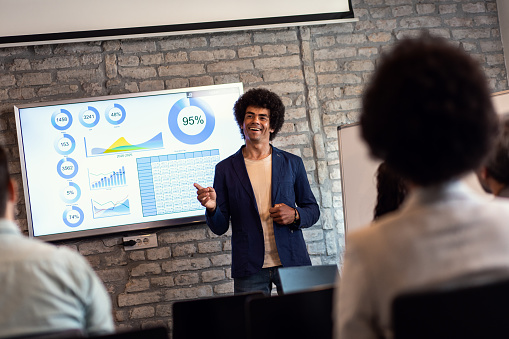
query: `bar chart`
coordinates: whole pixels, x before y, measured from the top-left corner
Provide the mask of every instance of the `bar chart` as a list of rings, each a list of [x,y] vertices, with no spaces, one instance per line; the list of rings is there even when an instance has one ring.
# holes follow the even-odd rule
[[[123,165],[120,169],[112,171],[105,173],[93,173],[89,171],[89,177],[90,187],[92,190],[105,189],[125,186],[127,184],[126,182],[125,169]]]

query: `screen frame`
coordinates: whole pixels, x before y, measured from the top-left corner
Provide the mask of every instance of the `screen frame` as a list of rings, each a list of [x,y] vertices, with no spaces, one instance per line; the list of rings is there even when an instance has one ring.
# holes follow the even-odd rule
[[[23,190],[29,237],[39,239],[45,241],[57,241],[111,234],[124,232],[143,231],[154,228],[189,225],[190,224],[202,223],[206,220],[204,210],[201,215],[171,219],[143,222],[113,226],[55,234],[35,236],[33,224],[26,165],[20,114],[20,109],[59,105],[71,104],[130,98],[154,96],[161,95],[220,88],[237,87],[241,96],[244,92],[243,83],[234,83],[193,87],[157,91],[121,94],[117,95],[70,99],[46,102],[39,102],[27,104],[14,105],[15,118],[21,169]]]
[[[179,22],[172,22],[163,25],[159,24],[140,26],[133,22],[127,26],[91,29],[92,30],[68,30],[62,27],[60,31],[48,32],[40,27],[32,34],[17,34],[9,36],[0,36],[0,47],[11,47],[37,45],[76,42],[148,37],[206,33],[273,28],[339,23],[344,22],[355,22],[359,20],[354,15],[351,0],[346,0],[348,7],[348,11],[343,11],[294,15],[284,15],[260,17],[234,17],[228,20],[216,20],[212,17],[208,18],[199,17],[183,23]],[[62,15],[73,15],[61,7]],[[231,7],[240,5],[232,1]],[[58,18],[48,18],[44,20],[58,20]],[[109,13],[100,13],[96,15],[108,15]],[[77,20],[86,20],[86,18],[80,18]],[[10,20],[5,24],[10,26]],[[136,9],[128,10],[128,12],[135,11]],[[78,7],[75,12],[80,12]]]

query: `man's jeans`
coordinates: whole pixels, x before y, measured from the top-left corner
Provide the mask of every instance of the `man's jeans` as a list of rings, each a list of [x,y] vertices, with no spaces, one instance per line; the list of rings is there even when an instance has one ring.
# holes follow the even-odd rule
[[[271,295],[272,287],[273,283],[276,287],[278,295],[282,294],[281,284],[278,272],[278,267],[271,267],[267,268],[263,268],[259,272],[247,277],[238,278],[234,278],[234,293],[237,294],[256,291],[261,291],[267,295]]]

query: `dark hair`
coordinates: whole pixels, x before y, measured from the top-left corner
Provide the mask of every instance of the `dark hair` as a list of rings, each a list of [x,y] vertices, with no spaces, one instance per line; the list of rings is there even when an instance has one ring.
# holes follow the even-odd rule
[[[505,185],[509,185],[509,114],[505,114],[500,118],[501,126],[501,131],[496,140],[494,148],[484,165],[489,176],[498,182]]]
[[[450,44],[443,39],[424,34],[418,38],[401,40],[387,55],[382,56],[381,61],[363,95],[360,121],[362,137],[366,140],[371,152],[375,157],[386,161],[388,165],[407,179],[419,185],[429,185],[444,182],[476,168],[480,165],[491,146],[497,131],[497,122],[485,76],[477,62],[463,50]]]
[[[251,106],[259,108],[267,108],[270,112],[270,118],[269,116],[270,127],[275,131],[270,134],[270,140],[272,141],[283,126],[284,120],[285,108],[280,97],[276,94],[266,89],[260,88],[255,89],[250,89],[238,99],[234,106],[234,114],[238,125],[241,130],[242,137],[244,138],[244,135],[242,131],[242,127],[247,107]]]
[[[377,187],[377,199],[374,211],[374,221],[385,214],[397,210],[405,198],[408,191],[407,186],[403,178],[395,172],[383,161],[379,166],[376,173]]]
[[[8,188],[10,177],[8,169],[8,165],[7,156],[4,148],[0,146],[0,217],[4,217],[6,213],[7,201],[9,197],[9,190]]]

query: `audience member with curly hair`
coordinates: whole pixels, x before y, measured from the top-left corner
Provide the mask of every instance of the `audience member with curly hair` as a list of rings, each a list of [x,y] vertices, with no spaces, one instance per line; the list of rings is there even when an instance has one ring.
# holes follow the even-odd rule
[[[443,39],[424,34],[415,39],[403,39],[382,57],[363,95],[360,122],[362,135],[373,155],[383,161],[413,187],[399,210],[374,222],[373,227],[365,227],[347,234],[345,255],[335,305],[335,337],[344,339],[389,338],[392,332],[391,303],[397,295],[411,290],[443,287],[444,283],[449,288],[472,283],[480,278],[486,282],[506,277],[509,272],[509,202],[505,199],[486,200],[481,198],[461,181],[462,176],[478,168],[492,147],[498,132],[498,125],[485,76],[480,66],[467,52]]]

